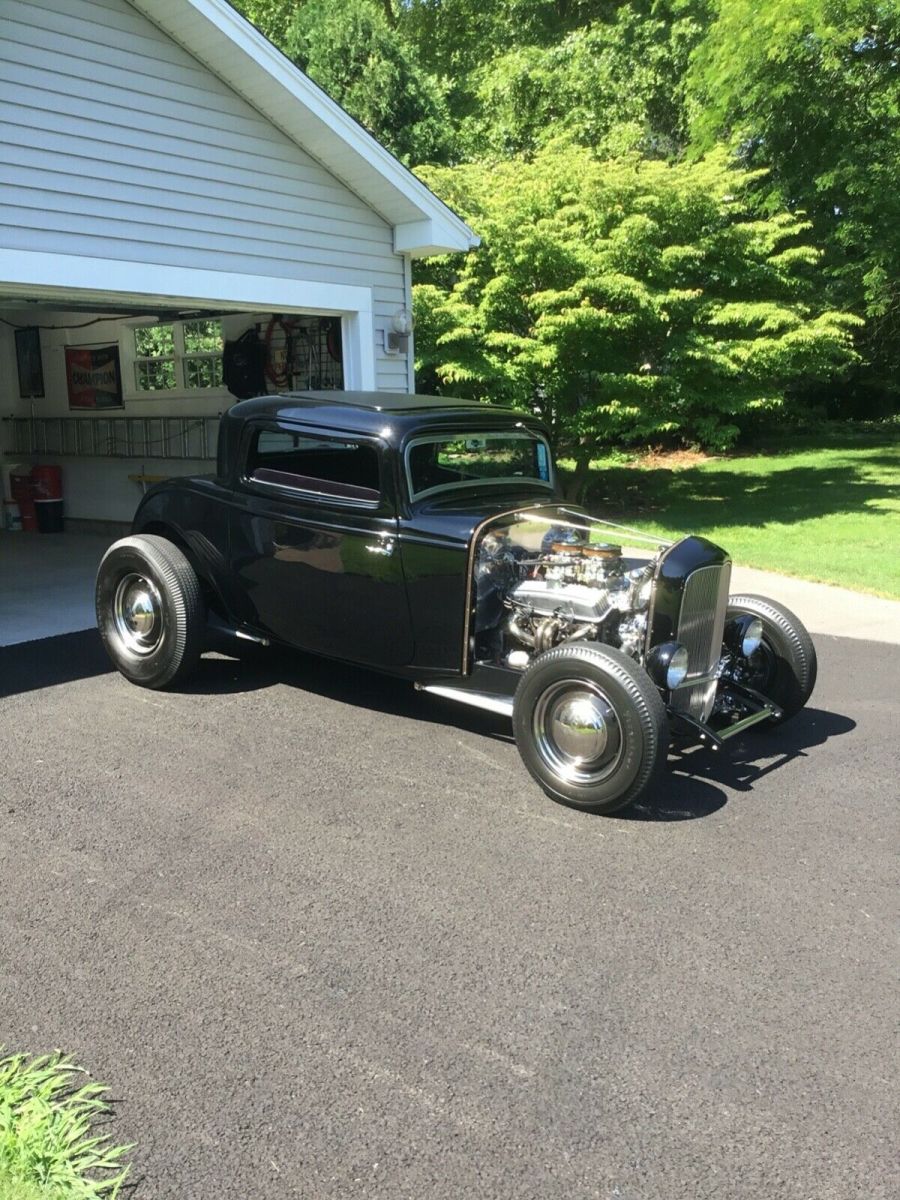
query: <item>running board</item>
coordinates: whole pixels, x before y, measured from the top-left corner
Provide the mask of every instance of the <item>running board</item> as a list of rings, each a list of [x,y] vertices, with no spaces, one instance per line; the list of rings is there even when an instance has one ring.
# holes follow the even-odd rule
[[[234,629],[233,634],[237,639],[249,641],[264,646],[269,646],[270,642],[268,638],[260,636],[243,629]]]
[[[417,691],[421,691],[480,709],[511,718],[513,713],[513,698],[504,696],[478,692],[456,687],[430,684],[426,685],[417,683],[415,686]]]
[[[226,623],[216,613],[208,613],[207,618],[207,628],[210,633],[227,637],[231,637],[241,640],[247,641],[264,646],[269,646],[270,642],[268,638],[242,627],[236,627]]]

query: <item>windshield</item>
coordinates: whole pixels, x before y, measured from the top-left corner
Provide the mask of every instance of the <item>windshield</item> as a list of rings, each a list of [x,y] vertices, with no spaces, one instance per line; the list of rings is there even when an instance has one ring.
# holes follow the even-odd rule
[[[416,498],[439,489],[467,487],[474,483],[508,484],[528,482],[553,489],[553,470],[550,449],[545,439],[535,433],[506,431],[501,433],[459,433],[428,436],[415,439],[406,449],[406,467],[411,497]]]

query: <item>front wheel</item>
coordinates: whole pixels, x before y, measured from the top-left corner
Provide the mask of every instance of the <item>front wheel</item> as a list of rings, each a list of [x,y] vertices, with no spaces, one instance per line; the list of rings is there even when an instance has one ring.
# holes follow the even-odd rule
[[[754,595],[729,596],[726,620],[748,614],[760,618],[763,628],[762,641],[758,650],[742,664],[738,680],[775,702],[781,710],[781,717],[771,719],[773,723],[779,723],[790,718],[803,708],[811,696],[817,678],[817,659],[814,644],[803,624],[791,611],[767,598]]]
[[[645,795],[656,782],[665,763],[669,741],[669,727],[664,704],[651,678],[623,652],[610,647],[582,643],[561,645],[538,656],[523,676],[514,699],[513,725],[518,749],[527,769],[551,798],[572,806],[603,814],[613,813]]]
[[[98,628],[110,658],[121,673],[133,683],[157,690],[183,680],[194,669],[203,647],[206,624],[205,606],[197,575],[182,551],[167,539],[154,535],[140,535],[123,538],[108,549],[97,572],[96,605]]]

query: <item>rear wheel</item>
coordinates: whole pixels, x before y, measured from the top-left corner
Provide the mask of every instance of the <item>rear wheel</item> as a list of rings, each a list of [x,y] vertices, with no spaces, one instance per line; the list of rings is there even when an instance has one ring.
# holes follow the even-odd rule
[[[604,814],[617,811],[647,793],[656,782],[665,763],[669,739],[668,719],[660,693],[647,674],[620,650],[581,643],[559,646],[537,657],[521,680],[515,697],[513,719],[516,742],[525,766],[549,796],[566,804]]]
[[[740,668],[739,680],[774,701],[781,710],[781,717],[773,718],[771,723],[780,723],[794,715],[804,707],[813,691],[817,675],[817,658],[812,639],[800,620],[788,609],[764,597],[753,595],[729,596],[726,620],[749,613],[762,621],[763,635],[760,647]]]
[[[99,567],[96,585],[96,607],[98,627],[107,652],[118,670],[136,685],[157,689],[177,684],[194,669],[203,647],[206,623],[205,605],[197,575],[181,550],[165,538],[154,535],[136,535],[119,540],[108,549]]]

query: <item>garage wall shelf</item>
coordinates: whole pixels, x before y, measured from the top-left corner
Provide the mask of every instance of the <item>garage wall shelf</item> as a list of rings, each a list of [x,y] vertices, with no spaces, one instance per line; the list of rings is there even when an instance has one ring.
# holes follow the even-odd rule
[[[160,416],[156,417],[3,417],[3,443],[6,454],[14,456],[51,455],[85,458],[215,460],[219,421],[219,416]]]

